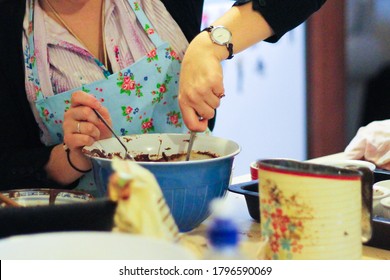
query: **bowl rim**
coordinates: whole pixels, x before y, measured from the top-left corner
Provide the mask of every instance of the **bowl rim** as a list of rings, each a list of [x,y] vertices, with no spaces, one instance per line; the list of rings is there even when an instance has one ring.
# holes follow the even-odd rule
[[[62,192],[75,194],[80,195],[86,195],[91,196],[93,195],[89,193],[84,191],[70,189],[52,188],[23,188],[19,189],[15,188],[17,189],[12,189],[4,190],[0,191],[1,193],[20,192],[40,191],[45,192],[56,191],[54,192],[62,193]]]
[[[386,180],[383,180],[375,182],[373,186],[380,186],[386,188],[388,188],[389,190],[390,184],[390,179]],[[385,185],[387,186],[384,186]]]
[[[386,187],[378,185],[373,185],[373,190],[378,189],[376,190],[380,190],[384,193],[381,195],[377,195],[376,197],[373,193],[373,199],[378,200],[376,199],[381,199],[387,197],[390,193],[390,189]]]
[[[85,201],[93,201],[96,199],[95,196],[90,193],[84,191],[78,190],[69,189],[43,188],[24,188],[22,189],[12,189],[1,191],[2,194],[12,199],[17,201],[22,200],[28,200],[29,198],[36,197],[48,196],[49,202],[55,204],[55,202],[58,198],[61,193],[65,193],[72,195],[71,199],[75,199],[75,196],[85,197]],[[27,193],[30,192],[42,192],[42,194],[36,195],[20,195],[15,197],[15,196],[11,194],[18,193]]]
[[[213,158],[197,160],[181,161],[158,162],[150,161],[152,162],[140,161],[136,162],[143,165],[154,165],[152,166],[161,165],[165,166],[170,165],[182,165],[185,163],[190,165],[194,165],[221,161],[226,159],[235,157],[241,150],[241,146],[236,142],[232,140],[216,136],[203,134],[199,134],[199,136],[212,137],[210,138],[218,139],[229,142],[236,146],[234,151],[226,155]],[[93,146],[96,142],[103,141],[114,138],[115,137],[104,139],[95,142],[91,145],[82,149],[84,155],[92,159],[97,159],[104,162],[110,162],[113,160],[111,159],[93,156],[87,153],[86,152],[89,147]],[[179,136],[188,135],[190,134],[170,133],[152,133],[148,134],[135,134],[120,136],[120,138],[127,137],[138,137],[136,136],[142,137],[146,135],[166,135]]]

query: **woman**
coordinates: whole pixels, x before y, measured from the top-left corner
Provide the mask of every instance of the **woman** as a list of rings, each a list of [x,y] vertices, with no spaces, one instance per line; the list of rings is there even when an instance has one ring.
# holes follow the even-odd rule
[[[85,174],[90,170],[91,164],[81,151],[83,146],[111,136],[92,109],[99,111],[114,127],[119,134],[157,132],[186,131],[177,102],[177,85],[181,59],[189,41],[199,32],[203,1],[171,1],[83,0],[0,0],[0,16],[1,92],[2,98],[0,114],[2,121],[0,156],[2,164],[0,176],[0,189],[32,187],[50,187],[73,188],[80,183],[84,189],[94,190]],[[257,1],[238,1],[230,14],[216,24],[226,24],[233,32],[234,53],[240,51],[249,45],[273,35],[267,40],[275,41],[288,31],[302,22],[322,5],[325,0]],[[205,129],[204,123],[212,117],[214,109],[219,106],[219,97],[211,98],[210,91],[199,99],[181,91],[180,96],[185,124],[191,129],[200,131]],[[214,67],[220,73],[216,57],[220,62],[226,49],[216,50],[214,45],[204,54],[203,61],[211,58],[210,53],[217,54],[209,64],[197,64],[197,75],[207,74],[204,68]],[[188,74],[194,59],[192,55],[188,57],[181,87],[191,83]],[[202,48],[207,51],[206,32],[202,32],[191,47],[193,51],[203,42]],[[267,29],[252,36],[248,34],[248,22]],[[201,127],[196,127],[191,120],[198,114],[205,118]],[[238,20],[243,21],[236,30],[233,26]],[[164,65],[157,64],[157,57],[164,61]],[[236,35],[242,32],[248,39]],[[220,95],[224,90],[218,89],[215,93]],[[253,7],[257,11],[254,17]],[[144,97],[148,101],[140,102]],[[86,182],[79,182],[81,177]],[[237,13],[244,17],[236,17]]]

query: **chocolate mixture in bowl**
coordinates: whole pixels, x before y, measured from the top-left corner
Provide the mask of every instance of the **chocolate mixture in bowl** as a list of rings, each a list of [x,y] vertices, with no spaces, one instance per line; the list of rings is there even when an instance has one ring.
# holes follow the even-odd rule
[[[139,162],[166,162],[185,161],[186,157],[186,153],[178,153],[170,155],[166,155],[163,151],[161,155],[151,154],[139,154],[134,156],[135,160]],[[123,159],[123,157],[120,152],[112,153],[108,153],[103,150],[99,149],[94,149],[90,151],[84,149],[83,152],[87,155],[94,157],[104,158],[107,159],[111,159],[115,157]],[[199,160],[215,158],[219,157],[218,155],[207,151],[191,151],[191,160]]]
[[[172,155],[172,147],[169,146],[163,147],[163,139],[158,139],[158,146],[157,153],[133,152],[134,159],[138,162],[173,162],[186,161],[187,152],[173,153]],[[120,152],[107,152],[103,149],[95,148],[90,150],[86,149],[82,149],[85,155],[97,158],[110,159],[117,158],[124,159],[124,155]],[[217,158],[221,155],[208,151],[200,151],[193,150],[191,152],[190,161]],[[134,137],[123,137],[124,142],[128,142],[134,140]],[[187,142],[190,140],[186,139],[182,142]]]

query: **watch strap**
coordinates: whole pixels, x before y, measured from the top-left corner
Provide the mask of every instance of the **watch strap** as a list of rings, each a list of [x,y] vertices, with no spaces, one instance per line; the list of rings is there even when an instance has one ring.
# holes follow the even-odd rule
[[[228,43],[226,46],[229,53],[228,57],[226,58],[229,59],[230,59],[234,57],[233,52],[233,45],[232,43]]]
[[[234,57],[233,52],[233,45],[232,43],[229,43],[225,44],[225,45],[229,53],[228,57],[226,58],[229,59],[230,59]],[[211,33],[214,28],[214,26],[210,26],[205,28],[201,31],[204,32],[202,31],[206,31],[210,33]],[[216,43],[213,41],[212,39],[213,43]]]
[[[214,27],[215,26],[210,26],[205,28],[201,31],[203,32],[204,31],[211,32]]]

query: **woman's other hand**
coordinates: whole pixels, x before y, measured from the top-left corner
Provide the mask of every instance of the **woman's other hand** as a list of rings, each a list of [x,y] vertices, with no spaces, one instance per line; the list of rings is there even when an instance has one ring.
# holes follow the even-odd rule
[[[373,162],[379,167],[385,169],[390,170],[390,120],[385,120],[381,121],[376,121],[372,122],[366,126],[360,128],[355,136],[346,148],[345,153],[348,158],[355,159],[362,159]]]
[[[202,32],[194,39],[187,50],[182,63],[182,69],[180,74],[179,97],[179,104],[183,115],[183,119],[187,127],[192,131],[205,131],[207,128],[208,120],[214,117],[216,108],[220,107],[220,97],[224,95],[223,76],[221,62],[225,57],[220,58],[220,54],[214,51],[216,47],[211,41],[207,32]],[[227,50],[222,46],[217,47],[217,51],[228,54]]]
[[[179,103],[183,116],[184,122],[189,129],[193,131],[205,131],[207,128],[208,120],[214,117],[216,108],[220,107],[221,99],[225,93],[223,82],[223,74],[221,62],[229,56],[229,52],[225,46],[218,45],[213,43],[208,32],[204,31],[197,35],[191,42],[187,50],[183,59],[180,77],[179,94]],[[252,8],[252,1],[240,6],[235,6],[230,9],[222,16],[211,24],[214,26],[223,26],[229,30],[232,34],[233,53],[237,53],[260,41],[270,37],[273,33],[272,29],[261,14]]]

